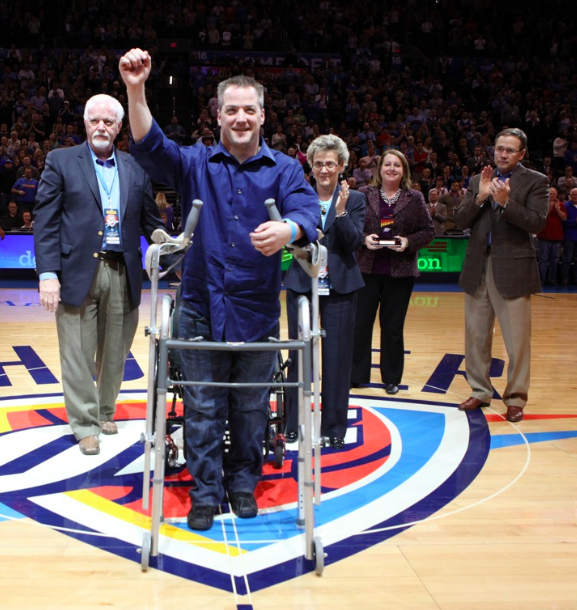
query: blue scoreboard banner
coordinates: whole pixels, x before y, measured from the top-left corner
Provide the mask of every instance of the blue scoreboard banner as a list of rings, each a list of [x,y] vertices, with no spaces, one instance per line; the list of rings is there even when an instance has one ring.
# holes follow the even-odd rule
[[[23,270],[35,270],[34,240],[32,233],[6,233],[5,239],[0,241],[0,269]],[[143,254],[143,269],[144,267],[144,258],[148,245],[144,237],[141,237],[141,246]]]

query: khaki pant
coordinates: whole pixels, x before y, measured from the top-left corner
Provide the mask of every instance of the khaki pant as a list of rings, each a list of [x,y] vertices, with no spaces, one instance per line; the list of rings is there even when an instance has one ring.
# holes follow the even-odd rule
[[[116,261],[100,261],[87,297],[79,308],[60,304],[56,312],[56,316],[65,404],[69,423],[77,440],[100,433],[100,421],[108,421],[113,419],[124,372],[124,366],[138,325],[138,308],[130,309],[125,263]]]
[[[465,350],[467,379],[472,389],[472,396],[484,402],[490,403],[493,395],[493,389],[489,375],[492,356],[492,344],[496,316],[499,323],[509,360],[507,371],[507,383],[503,396],[503,402],[508,406],[524,407],[527,401],[530,377],[531,339],[531,306],[530,295],[512,299],[504,298],[499,294],[494,282],[490,254],[486,258],[484,274],[477,293],[473,296],[466,294],[465,299]]]

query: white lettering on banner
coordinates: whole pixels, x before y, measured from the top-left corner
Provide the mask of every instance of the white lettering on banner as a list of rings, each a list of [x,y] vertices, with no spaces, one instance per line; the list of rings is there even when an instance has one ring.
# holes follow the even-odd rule
[[[26,250],[25,254],[21,255],[18,260],[21,267],[26,268],[34,268],[36,265],[35,257],[30,250]]]

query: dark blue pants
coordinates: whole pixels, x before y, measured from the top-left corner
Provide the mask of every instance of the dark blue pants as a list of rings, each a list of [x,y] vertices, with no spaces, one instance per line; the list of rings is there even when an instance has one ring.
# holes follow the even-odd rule
[[[252,387],[230,388],[203,386],[185,386],[184,391],[185,415],[185,428],[187,447],[187,468],[195,480],[190,494],[194,504],[216,506],[223,500],[225,488],[227,492],[253,492],[261,474],[263,458],[263,445],[269,410],[269,388]],[[272,381],[276,351],[242,352],[227,352],[203,350],[181,350],[183,378],[187,381],[208,381],[234,383]],[[179,336],[186,338],[201,336],[206,340],[212,340],[210,322],[183,301],[179,320]],[[223,438],[228,420],[230,434],[230,448],[226,463],[223,463]],[[269,336],[278,336],[278,323],[276,328],[257,341],[267,341]]]
[[[331,294],[319,297],[319,310],[322,330],[326,331],[321,343],[322,349],[322,405],[321,436],[344,438],[346,433],[352,358],[352,349],[357,298],[357,292],[342,295],[331,290]],[[290,339],[298,339],[298,300],[301,295],[289,289],[287,289],[287,309]],[[296,432],[298,423],[298,396],[296,388],[288,388],[286,393],[287,425],[287,432]],[[298,381],[298,369],[297,352],[289,352],[292,363],[289,369],[288,381]],[[305,296],[310,299],[311,294],[307,292]]]

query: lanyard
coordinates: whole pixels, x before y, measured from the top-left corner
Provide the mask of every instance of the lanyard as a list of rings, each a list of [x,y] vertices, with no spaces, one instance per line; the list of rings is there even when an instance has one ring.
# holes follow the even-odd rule
[[[95,163],[95,168],[97,176],[99,181],[106,193],[108,200],[108,204],[111,205],[111,195],[113,187],[118,171],[116,165],[114,168],[114,175],[109,187],[107,184],[101,169],[99,165]]]

